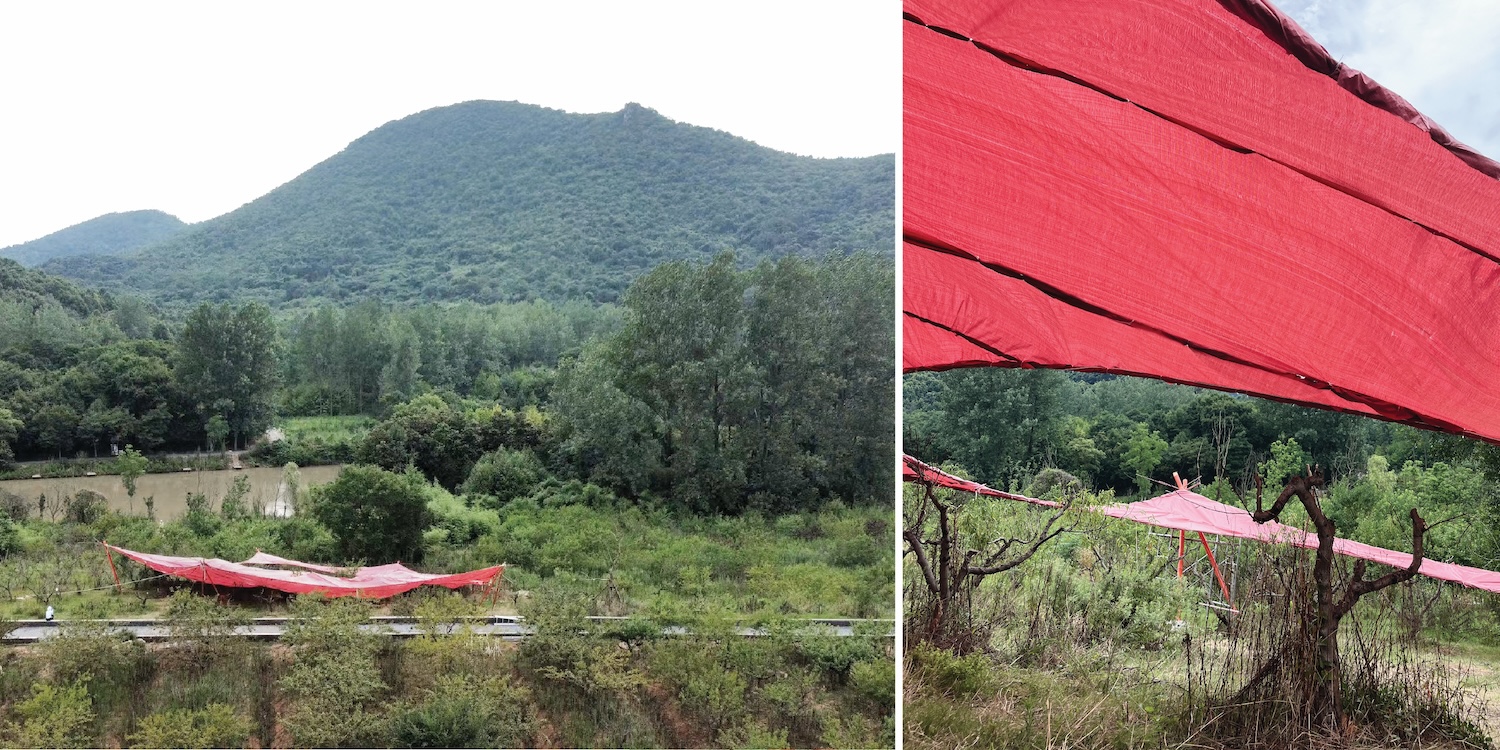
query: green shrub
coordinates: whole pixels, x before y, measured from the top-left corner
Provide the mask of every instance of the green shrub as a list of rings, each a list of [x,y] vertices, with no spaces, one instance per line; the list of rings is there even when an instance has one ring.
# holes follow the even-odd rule
[[[794,636],[795,649],[812,665],[825,671],[837,682],[841,683],[846,680],[854,663],[874,660],[880,656],[881,648],[876,638],[858,636],[840,637],[833,634],[830,629],[822,626],[801,631]]]
[[[13,712],[20,721],[6,726],[11,743],[17,747],[44,748],[80,748],[94,746],[94,710],[86,686],[79,681],[64,687],[47,684],[33,684],[31,696],[14,707]]]
[[[734,722],[745,709],[746,682],[739,674],[717,667],[692,675],[679,691],[679,696],[684,707],[697,716],[698,720],[711,729],[716,730],[725,724]]]
[[[231,706],[221,703],[213,703],[201,709],[171,709],[150,715],[141,720],[137,731],[128,738],[133,747],[153,748],[232,748],[245,746],[251,731],[251,724],[249,720],[235,712]]]
[[[364,560],[371,564],[382,564],[398,561],[419,561],[422,549],[422,534],[428,522],[427,498],[423,490],[425,483],[418,475],[398,475],[376,467],[352,466],[344,469],[335,481],[311,491],[310,515],[332,531],[337,541],[339,554],[345,560]]]
[[[368,710],[387,690],[375,658],[380,646],[379,636],[362,631],[359,626],[368,621],[368,605],[348,599],[320,602],[314,597],[302,597],[293,607],[294,620],[288,623],[284,641],[293,648],[294,660],[279,685],[294,702],[283,722],[298,746],[327,747],[356,747],[376,744],[384,729],[381,718]]]
[[[865,661],[854,664],[851,670],[850,685],[855,692],[876,706],[894,712],[895,702],[895,666],[893,660],[880,659],[873,661]]]
[[[70,522],[86,525],[91,524],[98,520],[107,512],[108,506],[106,498],[96,492],[89,490],[80,490],[71,496],[64,496],[64,517]]]
[[[6,515],[0,512],[0,557],[11,555],[21,549],[21,543],[20,534],[16,524]]]
[[[542,464],[530,450],[520,450],[502,447],[481,457],[470,472],[462,487],[463,495],[484,495],[493,498],[502,505],[517,498],[530,495],[546,475],[546,471]]]
[[[78,622],[61,627],[57,635],[42,641],[38,647],[40,653],[51,666],[56,679],[63,682],[87,682],[93,693],[110,686],[129,685],[147,665],[147,655],[143,644],[121,633],[108,630],[100,623]]]
[[[498,678],[483,680],[470,676],[446,675],[441,677],[422,701],[398,710],[390,719],[389,738],[395,747],[427,748],[470,748],[531,746],[535,740],[535,713],[527,690]]]
[[[748,719],[721,734],[720,742],[723,746],[740,750],[766,750],[790,747],[787,730],[778,730],[769,728],[764,724],[753,719]]]
[[[572,687],[592,697],[626,693],[645,685],[645,676],[631,665],[630,652],[617,641],[592,633],[586,618],[588,603],[582,597],[552,588],[536,592],[523,609],[523,613],[534,634],[522,641],[518,649],[519,664],[554,682]]]
[[[919,644],[909,651],[909,674],[913,674],[934,691],[953,697],[964,697],[991,691],[994,666],[987,655],[978,653],[960,657],[948,651],[923,644]]]

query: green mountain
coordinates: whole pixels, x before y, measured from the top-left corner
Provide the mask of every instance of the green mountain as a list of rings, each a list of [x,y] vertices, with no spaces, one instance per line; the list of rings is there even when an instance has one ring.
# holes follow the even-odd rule
[[[0,249],[0,258],[9,258],[28,266],[37,266],[53,259],[84,255],[112,256],[127,253],[165,240],[189,226],[175,217],[157,210],[141,210],[128,212],[106,214],[58,231],[38,239]]]
[[[512,102],[476,101],[422,112],[385,125],[358,139],[341,152],[259,199],[131,256],[62,258],[48,264],[47,269],[107,289],[134,289],[166,305],[210,299],[257,298],[281,307],[368,298],[391,302],[466,299],[484,302],[547,299],[615,300],[634,277],[670,259],[706,259],[727,248],[747,263],[778,256],[864,250],[894,254],[894,156],[821,160],[774,151],[721,131],[677,123],[634,103],[615,113],[580,115]]]

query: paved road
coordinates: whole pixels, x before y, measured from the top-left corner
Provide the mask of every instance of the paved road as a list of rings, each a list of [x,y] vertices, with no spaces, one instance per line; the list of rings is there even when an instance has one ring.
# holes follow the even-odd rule
[[[514,641],[525,637],[532,632],[519,616],[491,616],[469,619],[475,633]],[[160,620],[146,619],[121,619],[89,622],[103,622],[112,630],[128,634],[145,641],[160,641],[171,639],[171,628]],[[11,644],[33,643],[57,635],[69,622],[49,622],[38,620],[21,620],[0,642]],[[423,627],[414,617],[371,617],[371,622],[363,627],[368,631],[399,638],[408,638],[423,634]],[[259,640],[275,640],[281,637],[290,618],[256,618],[251,624],[235,628],[238,636]],[[860,623],[893,623],[889,620],[807,620],[808,626],[826,626],[830,635],[847,637],[855,634],[855,626]],[[766,631],[757,628],[744,627],[737,629],[740,635],[748,637],[764,636]],[[667,635],[686,635],[687,629],[674,626],[663,630]],[[626,620],[631,618],[589,618],[596,621]],[[886,635],[894,637],[893,627]]]

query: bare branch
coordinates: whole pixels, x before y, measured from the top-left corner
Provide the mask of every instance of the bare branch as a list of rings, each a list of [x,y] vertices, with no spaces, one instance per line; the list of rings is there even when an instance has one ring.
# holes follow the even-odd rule
[[[922,543],[915,530],[907,530],[903,534],[907,542],[909,551],[916,556],[917,563],[923,574],[926,584],[931,592],[937,592],[940,588],[931,566],[931,563],[923,549]]]
[[[1411,563],[1405,569],[1395,569],[1380,578],[1369,581],[1363,580],[1365,560],[1356,561],[1353,578],[1348,585],[1342,598],[1334,608],[1335,617],[1341,617],[1348,613],[1362,596],[1411,579],[1418,573],[1423,562],[1424,550],[1424,537],[1427,527],[1416,508],[1411,508],[1410,515],[1413,532],[1413,550]]]

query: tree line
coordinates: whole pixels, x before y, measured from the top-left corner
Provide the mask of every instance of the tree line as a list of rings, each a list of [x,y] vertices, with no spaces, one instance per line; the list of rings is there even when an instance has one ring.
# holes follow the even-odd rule
[[[128,443],[145,450],[247,445],[280,415],[368,414],[382,419],[366,438],[332,460],[370,463],[400,472],[410,465],[452,490],[477,481],[490,493],[552,477],[584,481],[635,500],[662,499],[699,512],[786,511],[836,498],[861,504],[890,498],[894,399],[892,311],[895,284],[889,262],[871,255],[833,256],[817,261],[791,257],[742,270],[727,252],[707,264],[665,263],[633,284],[618,307],[546,302],[387,309],[369,302],[345,309],[323,308],[280,322],[264,304],[202,304],[173,331],[146,324],[146,338],[131,337],[104,315],[67,318],[76,328],[66,346],[47,356],[14,357],[0,377],[0,444],[22,458],[65,456]],[[285,445],[271,448],[268,461],[305,460]]]
[[[1408,549],[1411,541],[1407,510],[1418,506],[1430,519],[1454,518],[1428,534],[1428,556],[1489,568],[1500,566],[1500,537],[1494,530],[1500,517],[1500,449],[1472,440],[1370,419],[1138,378],[1043,370],[1008,370],[989,368],[905,376],[905,451],[932,463],[951,462],[980,480],[999,487],[1044,493],[1061,481],[1073,481],[1083,488],[1142,498],[1161,493],[1175,471],[1186,480],[1201,480],[1207,496],[1250,509],[1257,479],[1267,488],[1279,487],[1311,466],[1321,466],[1327,483],[1324,509],[1337,525],[1340,535],[1391,548]]]

